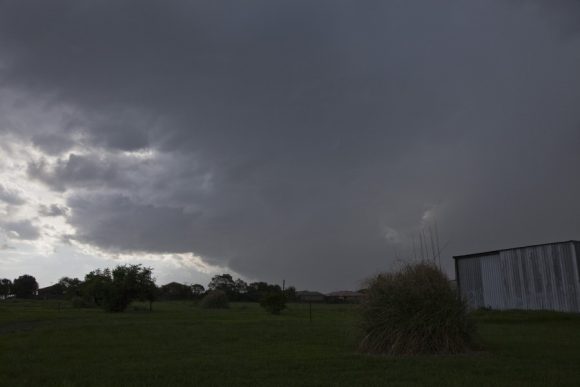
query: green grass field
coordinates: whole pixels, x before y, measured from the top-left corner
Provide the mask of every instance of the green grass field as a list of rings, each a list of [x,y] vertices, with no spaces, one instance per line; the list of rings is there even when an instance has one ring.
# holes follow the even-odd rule
[[[229,310],[202,310],[190,303],[167,302],[155,304],[152,314],[139,305],[122,314],[109,314],[96,309],[57,308],[57,302],[49,301],[0,302],[0,386],[153,386],[191,385],[196,386],[313,386],[434,385],[479,386],[580,385],[580,316],[559,313],[479,312],[476,316],[481,350],[468,355],[396,358],[356,354],[355,307],[339,305],[313,305],[313,322],[309,323],[307,305],[292,305],[279,316],[268,315],[256,304],[233,304]]]

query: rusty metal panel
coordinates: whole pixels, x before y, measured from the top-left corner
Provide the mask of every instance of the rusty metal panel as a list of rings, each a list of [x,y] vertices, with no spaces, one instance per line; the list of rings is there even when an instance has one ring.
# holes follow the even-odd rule
[[[475,308],[484,307],[501,310],[508,309],[550,310],[580,312],[580,269],[578,253],[580,249],[579,243],[575,242],[558,243],[503,250],[495,253],[476,255],[458,260],[457,267],[461,294],[468,302],[470,306]]]

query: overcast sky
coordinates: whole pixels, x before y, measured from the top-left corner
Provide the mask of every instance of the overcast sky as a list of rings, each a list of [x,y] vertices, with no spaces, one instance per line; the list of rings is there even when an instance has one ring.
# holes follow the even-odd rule
[[[453,278],[452,255],[522,245],[580,238],[580,2],[571,1],[394,1],[270,1],[40,1],[0,1],[0,278],[32,273],[44,287],[65,275],[83,277],[88,271],[121,263],[143,263],[154,268],[159,284],[171,281],[206,284],[214,273],[230,272],[249,281],[260,280],[325,291],[355,288],[367,277],[418,256],[418,236],[438,233],[444,267]]]

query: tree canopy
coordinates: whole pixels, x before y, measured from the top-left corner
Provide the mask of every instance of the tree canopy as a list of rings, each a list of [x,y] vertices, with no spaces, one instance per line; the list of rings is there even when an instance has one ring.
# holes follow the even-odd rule
[[[84,280],[65,276],[60,279],[57,283],[39,290],[37,282],[33,276],[25,274],[12,281],[5,279],[0,279],[0,298],[6,298],[12,295],[23,298],[39,295],[45,298],[68,298],[81,307],[97,306],[112,312],[120,312],[125,310],[131,302],[136,300],[147,301],[151,304],[157,298],[169,300],[202,300],[209,292],[218,291],[223,292],[229,301],[239,301],[260,302],[268,295],[282,293],[287,301],[295,301],[295,289],[291,286],[283,292],[279,285],[262,282],[247,283],[243,280],[226,273],[213,276],[207,288],[200,284],[186,284],[175,282],[168,283],[158,288],[155,283],[152,268],[136,265],[119,265],[112,269],[108,268],[94,270],[85,275]]]
[[[152,269],[141,265],[119,265],[112,270],[108,269],[93,271],[86,275],[85,279],[81,292],[85,298],[104,308],[105,310],[113,312],[120,312],[125,310],[132,301],[139,300],[153,302],[155,298],[156,288],[155,281],[152,275]]]
[[[192,293],[195,298],[202,296],[205,291],[205,287],[199,284],[193,284],[191,287]]]
[[[80,279],[67,277],[65,276],[60,279],[58,283],[61,293],[67,298],[71,298],[75,296],[79,296],[80,294],[82,282]]]
[[[13,285],[11,280],[7,279],[0,279],[0,298],[7,298],[12,292]]]
[[[14,280],[12,289],[14,295],[18,298],[30,298],[37,294],[38,288],[38,284],[35,278],[36,277],[26,274],[21,276]]]

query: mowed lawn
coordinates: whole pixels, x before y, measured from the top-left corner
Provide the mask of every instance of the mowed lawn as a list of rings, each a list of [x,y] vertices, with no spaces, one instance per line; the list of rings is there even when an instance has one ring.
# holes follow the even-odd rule
[[[313,305],[313,322],[309,322],[307,305],[292,305],[279,316],[267,315],[257,304],[233,304],[229,310],[202,310],[187,302],[159,302],[151,314],[141,305],[132,306],[127,313],[109,314],[96,309],[57,308],[57,301],[0,302],[0,386],[174,386],[179,385],[206,386],[343,386],[404,385],[479,386],[580,385],[580,316],[570,314],[527,312],[480,312],[476,315],[481,350],[467,355],[396,358],[364,355],[356,353],[356,308],[346,305]]]

